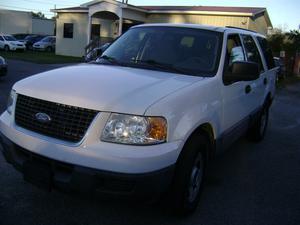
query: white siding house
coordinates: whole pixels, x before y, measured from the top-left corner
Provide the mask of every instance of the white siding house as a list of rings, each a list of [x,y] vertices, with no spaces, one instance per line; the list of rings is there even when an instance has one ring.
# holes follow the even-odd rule
[[[266,35],[272,25],[266,8],[250,7],[227,7],[205,6],[136,6],[113,0],[93,0],[77,7],[56,9],[51,10],[57,14],[56,45],[56,54],[75,56],[83,56],[85,52],[85,45],[87,50],[93,42],[102,43],[113,39],[120,35],[134,25],[144,23],[189,23],[219,26],[233,26],[256,31]]]

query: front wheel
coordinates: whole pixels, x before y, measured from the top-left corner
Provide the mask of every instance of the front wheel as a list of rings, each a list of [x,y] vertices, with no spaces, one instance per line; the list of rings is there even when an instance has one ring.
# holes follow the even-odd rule
[[[260,113],[258,120],[255,123],[250,129],[248,135],[250,140],[257,142],[261,141],[264,137],[266,132],[267,127],[269,118],[269,107],[265,106],[264,106]]]
[[[50,46],[46,48],[47,53],[48,52],[52,52],[52,46],[51,48]]]
[[[183,149],[176,166],[175,174],[173,182],[171,189],[170,201],[170,205],[175,212],[180,214],[185,215],[194,211],[199,203],[200,197],[202,191],[205,171],[206,161],[206,154],[208,149],[209,143],[205,137],[206,136],[197,136],[188,141]]]
[[[10,49],[8,45],[5,45],[4,47],[4,51],[8,52]]]

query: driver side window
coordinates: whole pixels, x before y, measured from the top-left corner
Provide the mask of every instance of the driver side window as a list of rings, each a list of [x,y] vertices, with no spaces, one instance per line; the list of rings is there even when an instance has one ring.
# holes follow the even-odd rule
[[[229,68],[232,64],[233,63],[239,61],[245,61],[245,56],[243,50],[243,49],[240,38],[238,34],[232,34],[234,35],[229,35],[227,41],[227,50],[228,64]]]
[[[243,49],[241,40],[239,35],[237,34],[230,34],[227,39],[226,54],[224,65],[224,70],[223,77],[224,83],[226,83],[227,85],[226,79],[227,81],[227,76],[230,76],[231,74],[232,64],[235,62],[242,61],[246,61],[246,58]]]

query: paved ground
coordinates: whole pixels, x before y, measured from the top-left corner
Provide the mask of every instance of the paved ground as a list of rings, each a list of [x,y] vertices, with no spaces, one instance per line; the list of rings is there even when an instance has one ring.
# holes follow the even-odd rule
[[[57,224],[64,225],[81,225],[85,224],[148,225],[170,224],[175,225],[230,225],[269,225],[274,224],[283,225],[300,225],[300,97],[300,83],[299,83],[279,91],[271,111],[270,126],[265,140],[259,144],[250,143],[243,139],[230,148],[225,154],[218,157],[210,164],[208,179],[208,184],[204,190],[201,204],[194,215],[184,219],[175,217],[165,212],[164,207],[135,204],[113,200],[72,196],[57,192],[48,193],[38,189],[24,182],[21,175],[5,162],[2,156],[0,156],[0,225],[53,225]],[[10,71],[8,77],[0,80],[0,110],[4,110],[6,97],[13,82],[34,73],[53,68],[49,66],[38,65],[10,61]]]

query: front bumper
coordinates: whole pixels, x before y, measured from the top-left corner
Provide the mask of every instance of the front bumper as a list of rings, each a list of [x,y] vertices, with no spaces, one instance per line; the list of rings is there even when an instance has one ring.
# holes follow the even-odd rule
[[[176,163],[180,152],[182,141],[169,142],[156,145],[142,146],[126,145],[110,143],[100,141],[101,133],[111,113],[103,112],[99,113],[89,127],[83,140],[79,143],[70,143],[46,136],[17,126],[14,121],[14,115],[9,115],[6,110],[0,117],[0,132],[7,138],[12,141],[17,145],[33,153],[55,160],[80,166],[87,167],[99,170],[131,174],[141,174],[156,171],[170,166]]]
[[[10,50],[13,51],[21,50],[25,50],[27,48],[24,46],[10,46]]]
[[[4,65],[0,65],[0,76],[5,76],[7,73],[7,65],[6,64]]]
[[[174,165],[168,167],[154,172],[141,174],[130,174],[109,172],[76,165],[55,160],[43,156],[39,154],[33,153],[17,145],[0,133],[0,151],[2,145],[2,152],[7,162],[13,165],[18,170],[23,173],[24,179],[32,183],[41,188],[49,190],[53,188],[66,191],[76,191],[93,194],[101,194],[125,197],[147,198],[160,195],[167,191],[172,181],[174,170]],[[29,174],[26,168],[28,163],[32,169],[33,173]],[[47,167],[47,175],[43,172],[45,167]]]
[[[34,174],[38,171],[43,171],[40,167],[47,167],[48,175],[43,178],[38,186],[46,186],[47,189],[56,188],[60,188],[66,190],[77,190],[85,192],[110,193],[120,195],[150,196],[162,193],[167,189],[171,182],[176,161],[180,152],[181,141],[149,146],[140,146],[124,145],[102,142],[100,140],[101,131],[110,115],[110,113],[101,112],[94,120],[90,126],[82,142],[74,145],[27,130],[17,126],[14,121],[14,116],[4,112],[0,117],[0,143],[6,160],[23,173],[26,181],[27,167],[33,165],[40,165],[32,170]],[[39,173],[35,176],[39,177]]]
[[[42,46],[44,47],[40,46],[34,46],[33,44],[33,50],[38,51],[45,51],[46,49],[46,47]]]

